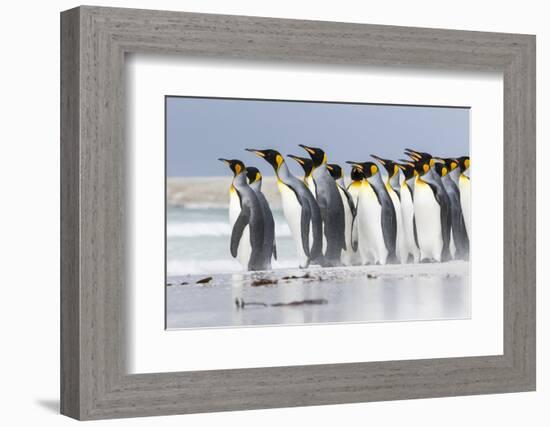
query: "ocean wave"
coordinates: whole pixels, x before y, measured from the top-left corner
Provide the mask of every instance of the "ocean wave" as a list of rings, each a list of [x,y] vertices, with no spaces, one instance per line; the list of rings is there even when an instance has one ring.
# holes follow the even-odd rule
[[[208,236],[213,237],[230,236],[232,229],[228,222],[214,221],[207,221],[203,222],[193,221],[173,221],[167,223],[167,237],[195,237]],[[290,229],[286,223],[275,223],[275,231],[276,237],[290,237],[291,235]]]
[[[169,222],[167,225],[167,237],[187,237],[210,236],[231,236],[231,228],[229,223],[223,222]]]

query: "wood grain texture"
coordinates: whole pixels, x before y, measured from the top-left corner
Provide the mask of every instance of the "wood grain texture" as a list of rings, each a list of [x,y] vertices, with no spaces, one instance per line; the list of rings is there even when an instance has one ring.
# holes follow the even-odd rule
[[[62,413],[77,419],[93,419],[252,409],[535,390],[535,36],[446,30],[124,9],[82,7],[62,13],[62,106],[62,269]],[[125,216],[127,200],[124,125],[124,55],[128,53],[172,54],[193,57],[291,62],[295,64],[315,63],[349,67],[380,65],[459,70],[502,71],[504,76],[504,165],[506,172],[504,183],[504,355],[497,356],[188,372],[128,375],[125,368],[126,334],[125,314],[126,288],[129,275],[126,253],[129,238]]]
[[[60,115],[62,124],[60,132],[61,138],[60,162],[62,166],[61,181],[61,240],[60,244],[61,250],[61,340],[61,379],[61,412],[73,417],[78,417],[80,413],[80,347],[79,343],[80,335],[79,326],[80,322],[79,255],[79,150],[79,98],[80,94],[79,77],[79,10],[72,10],[65,13],[61,22],[61,76],[62,99]]]

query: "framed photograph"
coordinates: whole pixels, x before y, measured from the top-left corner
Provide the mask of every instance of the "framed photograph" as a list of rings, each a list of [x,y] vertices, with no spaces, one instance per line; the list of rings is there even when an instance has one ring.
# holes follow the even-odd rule
[[[535,390],[535,36],[528,35],[382,26],[83,6],[61,13],[61,233],[61,411],[76,419],[98,419],[526,391]]]

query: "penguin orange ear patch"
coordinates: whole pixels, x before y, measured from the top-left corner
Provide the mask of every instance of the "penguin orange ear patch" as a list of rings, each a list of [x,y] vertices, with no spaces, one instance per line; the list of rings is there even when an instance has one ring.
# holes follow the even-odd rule
[[[371,174],[373,175],[377,173],[378,169],[379,168],[375,165],[371,165]]]
[[[283,159],[281,155],[279,154],[277,154],[276,157],[276,162],[278,167],[283,163]]]
[[[236,164],[235,167],[235,173],[238,174],[241,172],[241,166],[238,164]]]

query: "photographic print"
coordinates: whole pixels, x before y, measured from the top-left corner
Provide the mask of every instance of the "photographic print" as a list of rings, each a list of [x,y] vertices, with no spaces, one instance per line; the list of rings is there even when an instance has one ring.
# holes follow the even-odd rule
[[[470,318],[470,109],[466,106],[433,106],[173,96],[165,96],[166,189],[166,329],[318,324],[345,322],[375,322],[458,319]]]

